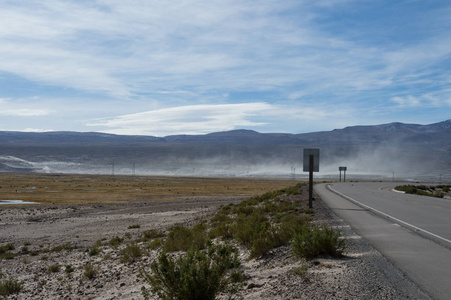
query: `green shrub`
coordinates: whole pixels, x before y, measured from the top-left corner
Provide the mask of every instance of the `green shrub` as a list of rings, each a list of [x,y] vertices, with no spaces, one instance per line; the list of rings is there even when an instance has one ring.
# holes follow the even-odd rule
[[[211,245],[204,251],[193,248],[189,250],[185,256],[181,256],[177,259],[173,259],[164,252],[160,254],[157,260],[153,262],[150,266],[152,273],[150,275],[144,268],[140,271],[144,279],[152,286],[152,292],[156,294],[162,299],[177,299],[181,300],[204,299],[214,299],[219,292],[235,294],[243,279],[239,268],[240,264],[237,255],[237,251],[231,247],[226,245]],[[145,299],[150,299],[150,294],[144,286],[142,290]]]
[[[120,251],[120,255],[121,255],[120,261],[123,263],[132,263],[138,260],[143,254],[141,248],[136,244],[133,244],[129,245]]]
[[[279,224],[270,224],[269,226],[260,228],[260,232],[256,232],[256,234],[252,237],[250,251],[250,258],[260,257],[265,254],[272,249],[276,248],[289,243],[293,237],[300,228],[309,223],[309,219],[305,217],[300,217],[294,214],[284,216]]]
[[[308,281],[308,266],[306,265],[302,265],[302,266],[293,270],[292,269],[293,274],[300,276],[304,281]]]
[[[425,196],[428,196],[442,198],[446,195],[442,192],[446,192],[449,191],[449,186],[443,185],[434,186],[416,185],[403,185],[401,186],[396,186],[395,189],[401,191],[403,191],[408,194],[413,194]]]
[[[208,233],[209,238],[213,239],[214,238],[221,237],[224,239],[230,239],[233,237],[232,226],[234,219],[222,212],[218,212],[210,221],[210,225],[211,229]]]
[[[9,251],[15,250],[15,246],[12,244],[11,243],[1,246],[0,247],[0,254],[3,254]]]
[[[89,256],[96,256],[102,252],[103,251],[99,248],[94,246],[95,247],[90,248],[89,253],[88,251]]]
[[[10,251],[15,250],[15,246],[12,244],[10,243],[2,246],[0,246],[0,259],[14,259],[15,255],[13,252]]]
[[[161,239],[155,239],[151,241],[148,245],[148,249],[149,249],[153,250],[159,248],[163,243]]]
[[[0,295],[2,296],[6,296],[19,293],[22,289],[23,285],[22,283],[15,280],[9,279],[0,283]]]
[[[169,233],[163,248],[164,252],[186,251],[190,248],[194,248],[201,249],[205,248],[207,240],[207,235],[206,230],[207,228],[206,223],[203,222],[198,224],[191,228],[188,228],[180,225],[176,225],[172,227]]]
[[[140,228],[140,225],[138,224],[133,224],[135,225],[131,225],[127,228],[130,229],[136,229]]]
[[[269,221],[261,211],[257,210],[250,215],[239,215],[237,219],[235,224],[232,229],[233,233],[233,237],[240,243],[248,248],[252,248],[252,240],[262,232],[264,232],[270,225]]]
[[[62,245],[56,245],[58,246],[54,246],[51,250],[53,252],[59,252],[63,250],[64,249]]]
[[[325,225],[320,226],[314,225],[304,225],[294,237],[291,246],[294,253],[297,257],[311,259],[320,255],[338,256],[342,256],[345,246],[345,241],[340,238],[340,233],[339,231]]]
[[[6,251],[8,252],[2,253],[0,255],[0,259],[5,259],[10,260],[15,258],[16,254],[12,253],[14,252]]]
[[[118,237],[116,237],[112,238],[109,242],[109,245],[114,248],[117,248],[123,241],[123,239]]]
[[[210,238],[222,237],[224,239],[229,239],[234,238],[241,244],[247,247],[251,252],[251,258],[263,255],[273,248],[286,244],[291,240],[297,228],[308,222],[309,219],[299,216],[300,211],[305,213],[305,210],[300,210],[301,204],[300,200],[291,200],[287,198],[282,198],[283,195],[301,194],[303,184],[299,184],[294,187],[283,189],[278,191],[274,191],[246,200],[235,206],[224,207],[211,219],[210,223],[212,228],[209,233]]]
[[[74,267],[70,265],[66,265],[65,268],[65,273],[68,274],[73,273],[75,271]]]
[[[97,276],[98,272],[98,268],[92,264],[90,263],[88,263],[84,265],[84,272],[83,274],[85,278],[89,280],[93,279]]]
[[[151,240],[154,239],[163,237],[165,235],[164,233],[160,231],[155,229],[151,229],[151,230],[144,231],[142,235],[143,236],[142,240],[145,241]]]
[[[52,264],[54,265],[50,265],[47,272],[50,273],[56,273],[60,271],[60,265],[58,264]]]

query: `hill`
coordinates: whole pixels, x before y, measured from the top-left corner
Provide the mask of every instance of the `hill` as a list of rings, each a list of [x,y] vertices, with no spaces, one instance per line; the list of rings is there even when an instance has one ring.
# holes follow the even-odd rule
[[[368,126],[354,126],[328,131],[299,134],[273,133],[261,133],[250,130],[237,130],[199,135],[174,135],[161,138],[149,136],[125,136],[101,133],[59,132],[32,133],[18,132],[0,132],[0,171],[23,171],[77,173],[191,175],[238,176],[291,176],[301,171],[303,148],[320,148],[321,154],[320,170],[323,175],[336,173],[339,165],[348,165],[348,171],[357,174],[379,174],[391,177],[393,172],[405,176],[449,176],[451,168],[451,120],[427,125],[396,123]]]

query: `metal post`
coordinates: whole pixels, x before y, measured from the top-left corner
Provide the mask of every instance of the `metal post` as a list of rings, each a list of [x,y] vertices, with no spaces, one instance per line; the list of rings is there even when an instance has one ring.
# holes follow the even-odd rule
[[[343,173],[344,175],[344,182],[346,182],[346,171],[345,169]]]
[[[314,157],[311,153],[311,155],[309,155],[309,208],[312,208],[313,192],[313,171],[314,161]]]
[[[340,168],[339,172],[340,176],[339,174],[339,182],[341,182],[341,172],[342,172]]]

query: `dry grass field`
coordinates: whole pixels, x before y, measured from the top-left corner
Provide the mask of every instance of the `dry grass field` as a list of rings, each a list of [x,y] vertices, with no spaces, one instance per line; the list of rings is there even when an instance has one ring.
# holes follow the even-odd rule
[[[0,200],[20,200],[30,202],[36,202],[40,204],[77,204],[100,203],[121,203],[145,201],[161,201],[174,200],[187,197],[216,196],[225,195],[229,196],[236,195],[259,195],[272,190],[276,190],[296,184],[300,180],[286,179],[252,178],[234,178],[184,177],[133,176],[51,174],[23,173],[0,173]]]

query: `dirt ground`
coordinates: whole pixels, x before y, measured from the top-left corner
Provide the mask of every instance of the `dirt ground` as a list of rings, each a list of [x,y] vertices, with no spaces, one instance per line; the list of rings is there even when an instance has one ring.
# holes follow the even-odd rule
[[[171,200],[157,201],[146,199],[128,202],[46,205],[0,206],[0,246],[14,245],[15,258],[0,260],[1,280],[14,279],[23,283],[23,289],[19,294],[11,295],[8,299],[142,299],[141,287],[147,285],[139,275],[140,268],[148,266],[158,254],[158,250],[147,250],[144,256],[134,263],[124,263],[120,261],[120,250],[147,230],[152,229],[164,230],[176,223],[189,224],[210,216],[222,205],[238,202],[249,197],[248,195],[184,195]],[[328,209],[317,196],[314,205],[314,221],[340,228],[348,244],[345,257],[338,259],[324,257],[309,261],[295,260],[288,246],[278,247],[263,257],[249,260],[247,250],[240,247],[240,252],[246,283],[233,299],[430,299],[363,240],[353,232],[351,228],[331,214]],[[89,263],[97,269],[97,275],[91,279],[84,278],[84,266]],[[107,244],[113,237],[123,237],[125,241],[116,249]],[[96,244],[101,252],[91,256],[89,251]],[[307,202],[308,192],[298,196],[303,201]],[[62,268],[55,272],[49,271],[55,264]],[[294,272],[307,265],[306,273]],[[144,242],[137,244],[145,248]],[[201,182],[194,185],[200,187]]]

